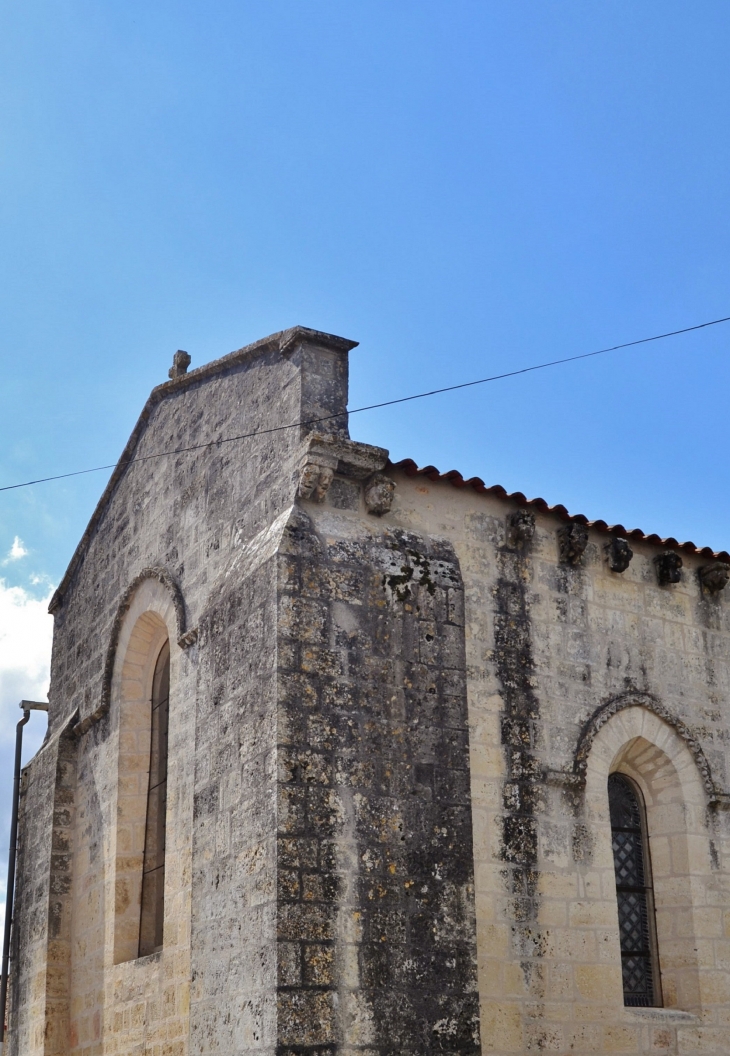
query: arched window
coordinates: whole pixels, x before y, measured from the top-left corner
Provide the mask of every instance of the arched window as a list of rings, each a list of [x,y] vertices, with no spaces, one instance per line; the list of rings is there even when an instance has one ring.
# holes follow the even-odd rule
[[[163,942],[165,860],[169,699],[170,673],[170,649],[168,640],[162,647],[156,663],[153,680],[151,706],[150,762],[145,831],[139,939],[139,956],[144,956],[161,949]]]
[[[624,1002],[628,1006],[661,1006],[660,976],[657,953],[653,890],[643,799],[639,788],[625,775],[613,772],[608,779],[609,802],[618,907]]]

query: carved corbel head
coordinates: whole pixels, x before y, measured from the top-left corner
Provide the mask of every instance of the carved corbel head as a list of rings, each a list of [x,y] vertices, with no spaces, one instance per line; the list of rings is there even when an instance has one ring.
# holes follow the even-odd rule
[[[666,551],[654,557],[654,561],[658,583],[663,586],[678,583],[681,579],[681,571],[683,564],[681,556],[673,551]]]
[[[304,467],[300,480],[299,489],[299,497],[319,503],[323,503],[334,475],[332,468],[322,466],[309,461]]]
[[[558,534],[558,540],[561,562],[570,564],[575,566],[579,564],[587,546],[589,537],[588,528],[583,524],[572,522],[559,529]]]
[[[714,561],[707,565],[701,567],[698,571],[698,575],[703,589],[709,593],[714,594],[719,592],[725,587],[730,577],[730,565],[721,561]]]
[[[391,510],[396,485],[392,479],[382,474],[376,473],[366,482],[364,490],[364,500],[368,512],[377,516],[381,516]]]
[[[617,573],[621,573],[627,570],[634,554],[626,538],[614,537],[605,547],[610,570]]]
[[[535,531],[535,517],[532,512],[524,509],[520,509],[511,514],[508,519],[508,539],[509,545],[519,549],[523,549],[527,547],[533,539]]]

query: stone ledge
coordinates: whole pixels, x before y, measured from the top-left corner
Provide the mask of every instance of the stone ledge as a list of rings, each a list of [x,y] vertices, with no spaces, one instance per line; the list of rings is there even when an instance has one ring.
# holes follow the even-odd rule
[[[678,1009],[659,1007],[635,1008],[625,1007],[625,1012],[633,1017],[665,1025],[695,1025],[701,1022],[697,1015]]]

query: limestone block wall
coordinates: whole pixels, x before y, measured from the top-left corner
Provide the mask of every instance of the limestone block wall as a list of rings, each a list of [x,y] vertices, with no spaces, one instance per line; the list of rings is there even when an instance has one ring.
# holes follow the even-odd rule
[[[353,1053],[472,1054],[480,1051],[464,643],[463,588],[458,562],[449,543],[420,533],[389,531],[374,517],[362,517],[358,501],[353,511],[309,503],[292,515],[280,549],[278,640],[278,1028],[280,1053]]]
[[[727,811],[730,678],[730,596],[705,593],[696,574],[704,559],[685,556],[681,583],[659,586],[654,561],[659,548],[632,542],[636,554],[625,573],[610,572],[604,552],[607,535],[591,531],[586,552],[575,567],[561,560],[558,518],[538,513],[534,535],[521,543],[512,530],[515,504],[396,472],[396,500],[386,520],[450,539],[457,551],[464,579],[482,1037],[483,1051],[503,1054],[532,1052],[724,1053],[730,1006],[730,962],[727,957],[730,866]],[[644,793],[655,880],[658,940],[665,1008],[624,1009],[606,781],[613,768],[633,776]]]
[[[246,543],[235,555],[211,593],[200,621],[198,684],[196,688],[194,775],[190,1053],[274,1053],[276,1049],[276,858],[275,835],[276,795],[276,548],[288,511],[273,526]]]
[[[163,951],[139,959],[139,908],[149,756],[149,700],[155,660],[167,636],[174,640],[176,629],[172,599],[160,582],[148,578],[138,586],[120,629],[112,682],[108,725],[95,724],[78,742],[72,897],[69,1020],[66,1052],[124,1053],[157,1046],[177,1055],[187,1052],[189,988],[192,779],[188,762],[195,724],[187,702],[194,698],[195,665],[176,645],[172,648],[164,944]]]
[[[12,972],[9,1010],[10,1034],[8,1040],[11,1052],[63,1052],[68,1032],[68,1005],[70,976],[70,877],[73,861],[74,796],[76,777],[75,752],[66,725],[48,738],[35,758],[33,767],[25,771],[22,778],[14,923],[11,953]]]

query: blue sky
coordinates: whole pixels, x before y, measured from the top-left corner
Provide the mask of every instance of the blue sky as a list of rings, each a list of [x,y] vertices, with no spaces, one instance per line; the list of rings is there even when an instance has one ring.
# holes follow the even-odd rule
[[[351,405],[357,406],[730,315],[730,251],[728,197],[730,7],[724,2],[537,0],[348,0],[205,0],[96,4],[85,0],[25,0],[0,12],[0,485],[115,461],[151,388],[164,379],[176,348],[188,350],[195,366],[295,322],[360,340],[351,358]],[[352,436],[388,447],[394,459],[409,457],[566,504],[572,511],[728,549],[727,414],[729,324],[684,337],[351,419]],[[49,640],[43,600],[62,574],[108,476],[102,473],[0,494],[0,771],[6,771],[18,696],[42,694]],[[32,751],[44,723],[33,715]]]

